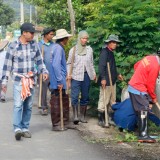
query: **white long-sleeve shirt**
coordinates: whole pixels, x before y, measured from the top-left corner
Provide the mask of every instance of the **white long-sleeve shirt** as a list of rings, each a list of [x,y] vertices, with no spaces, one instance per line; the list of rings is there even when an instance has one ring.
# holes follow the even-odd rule
[[[76,45],[76,47],[74,60],[72,74],[72,79],[79,81],[83,81],[84,79],[84,73],[86,70],[91,80],[93,80],[96,74],[95,72],[93,58],[93,51],[91,47],[89,46],[87,46],[87,54],[82,56],[78,55],[78,50]],[[74,47],[70,49],[68,58],[67,63],[67,69],[68,73],[70,73],[70,69],[71,65],[72,57],[74,49]]]

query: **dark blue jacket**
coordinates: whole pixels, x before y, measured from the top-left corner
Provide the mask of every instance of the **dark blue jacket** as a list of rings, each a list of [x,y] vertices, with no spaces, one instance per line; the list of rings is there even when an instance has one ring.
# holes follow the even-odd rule
[[[124,101],[113,105],[112,104],[112,108],[114,111],[113,119],[116,125],[120,128],[126,129],[130,131],[134,131],[137,124],[137,122],[138,118],[133,109],[131,102],[131,101],[129,98]],[[160,119],[157,117],[151,112],[149,112],[149,119],[158,126],[160,126]]]

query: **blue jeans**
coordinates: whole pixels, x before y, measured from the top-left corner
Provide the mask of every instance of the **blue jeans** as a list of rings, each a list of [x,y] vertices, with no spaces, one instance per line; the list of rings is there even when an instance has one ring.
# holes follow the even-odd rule
[[[27,131],[29,127],[31,117],[33,101],[34,89],[30,89],[32,95],[28,97],[23,101],[21,99],[21,90],[22,86],[20,85],[14,84],[13,89],[14,106],[13,113],[13,123],[14,131],[16,132],[18,130]]]
[[[73,106],[77,106],[78,104],[79,94],[81,91],[81,95],[80,104],[81,106],[85,106],[88,105],[89,99],[89,93],[90,83],[90,79],[86,71],[84,74],[84,79],[83,81],[79,81],[72,79],[71,84],[71,102]]]

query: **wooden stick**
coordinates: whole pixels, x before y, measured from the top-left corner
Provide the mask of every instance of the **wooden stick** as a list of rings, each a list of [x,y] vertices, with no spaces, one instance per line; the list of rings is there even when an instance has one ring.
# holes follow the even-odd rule
[[[155,104],[159,110],[160,112],[160,106],[158,102],[155,103]]]
[[[112,79],[110,69],[110,65],[108,61],[107,63],[108,72],[109,78],[109,82],[110,82],[112,97],[111,95],[112,100],[111,98],[113,104],[113,95],[114,91],[113,90]]]
[[[103,88],[103,103],[105,110],[105,127],[109,127],[108,116],[108,112],[107,107],[105,101],[106,103],[106,93],[105,95],[106,90],[107,89]]]
[[[64,126],[63,115],[63,108],[62,95],[62,89],[59,90],[60,100],[60,118],[61,130],[64,130]]]
[[[41,108],[41,104],[42,90],[42,84],[43,78],[41,73],[39,76],[39,98],[38,107]],[[44,45],[42,45],[42,58],[44,55]]]
[[[69,73],[68,75],[71,76],[72,75],[73,67],[75,56],[76,47],[74,45],[73,52],[71,62]],[[71,80],[67,80],[67,93],[69,96],[69,87],[71,84]]]

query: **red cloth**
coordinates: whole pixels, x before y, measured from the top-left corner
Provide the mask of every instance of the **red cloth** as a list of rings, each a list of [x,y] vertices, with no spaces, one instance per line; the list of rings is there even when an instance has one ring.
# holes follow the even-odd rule
[[[33,87],[34,82],[32,76],[33,78],[33,72],[28,72],[27,76],[22,77],[21,81],[22,83],[21,98],[23,101],[29,96],[31,96],[30,88],[34,88]]]
[[[135,71],[130,81],[129,80],[129,85],[130,85],[134,88],[140,91],[141,92],[147,92],[154,101],[156,99],[155,88],[156,84],[156,80],[158,76],[160,68],[157,57],[152,55],[153,56],[147,56],[143,58],[143,59],[139,61],[134,65],[134,69]]]

